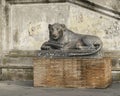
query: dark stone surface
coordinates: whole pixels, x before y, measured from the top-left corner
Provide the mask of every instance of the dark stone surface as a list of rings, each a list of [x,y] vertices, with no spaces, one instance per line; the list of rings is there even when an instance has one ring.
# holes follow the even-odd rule
[[[55,3],[66,2],[66,0],[5,0],[10,3],[15,4],[24,3],[22,4],[27,3]]]
[[[91,50],[83,50],[85,51],[81,50],[83,51],[79,50],[67,50],[69,51],[63,50],[50,50],[52,51],[46,50],[42,50],[38,52],[38,56],[40,57],[51,58],[61,58],[62,57],[66,58],[69,57],[67,58],[74,57],[87,58],[99,58],[103,56],[103,53],[101,51],[97,53],[91,55],[91,56],[85,54],[87,54],[91,52]]]

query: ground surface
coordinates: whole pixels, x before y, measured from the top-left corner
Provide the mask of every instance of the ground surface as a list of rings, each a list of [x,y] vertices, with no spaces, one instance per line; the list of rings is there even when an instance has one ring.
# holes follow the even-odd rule
[[[0,84],[0,96],[120,96],[120,82],[113,83],[111,86],[105,89],[85,89],[69,88],[45,88],[41,87],[35,88],[33,86],[33,82],[31,81],[1,81]]]

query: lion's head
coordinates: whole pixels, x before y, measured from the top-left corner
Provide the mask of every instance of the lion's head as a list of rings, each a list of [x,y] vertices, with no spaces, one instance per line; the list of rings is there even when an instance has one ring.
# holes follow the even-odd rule
[[[62,35],[63,37],[63,33],[65,30],[65,25],[63,24],[56,23],[52,25],[50,23],[48,27],[49,29],[49,38],[52,40],[56,41],[60,39],[61,39]]]

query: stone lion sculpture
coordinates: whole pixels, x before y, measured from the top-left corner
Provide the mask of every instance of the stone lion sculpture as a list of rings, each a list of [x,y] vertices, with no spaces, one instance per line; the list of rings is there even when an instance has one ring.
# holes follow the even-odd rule
[[[51,24],[53,25],[49,24],[48,26],[49,30],[49,40],[47,42],[43,43],[42,47],[41,45],[41,50],[89,50],[91,49],[94,50],[89,53],[84,54],[87,55],[88,55],[96,53],[101,50],[102,46],[102,42],[99,37],[90,35],[79,34],[75,33],[68,29],[66,27],[64,24],[54,23],[56,24]]]

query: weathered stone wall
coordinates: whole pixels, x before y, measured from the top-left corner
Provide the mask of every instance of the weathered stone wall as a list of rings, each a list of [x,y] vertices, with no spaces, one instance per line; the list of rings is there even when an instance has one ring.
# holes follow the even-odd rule
[[[48,24],[51,23],[57,22],[62,23],[66,23],[68,18],[69,10],[69,5],[67,4],[61,4],[57,3],[59,4],[36,4],[22,5],[20,4],[11,6],[10,17],[11,15],[10,21],[8,22],[12,22],[10,24],[11,27],[9,37],[10,35],[9,46],[9,50],[13,49],[22,50],[39,50],[41,45],[44,41],[48,40],[49,36],[48,31]]]
[[[118,15],[120,11],[120,1],[118,0],[88,0],[91,2],[101,6],[102,7],[98,7],[93,4],[94,6],[91,7],[87,6],[85,2],[79,3],[81,0],[77,1],[77,0],[27,0],[5,0],[0,0],[0,54],[1,58],[0,59],[1,62],[0,67],[1,69],[0,74],[6,74],[7,74],[11,72],[15,73],[16,71],[13,70],[19,69],[24,71],[21,75],[27,74],[28,71],[25,69],[30,69],[31,75],[32,73],[32,57],[36,56],[36,51],[33,50],[39,50],[42,43],[48,40],[48,24],[51,23],[51,24],[56,22],[60,23],[64,23],[67,27],[75,32],[79,33],[90,34],[99,36],[102,40],[104,45],[103,47],[106,56],[111,56],[112,59],[113,57],[113,74],[114,80],[116,77],[116,80],[120,80],[120,47],[120,15]],[[8,77],[11,76],[15,76],[13,75],[9,75]],[[66,3],[65,1],[71,1]],[[58,3],[52,3],[54,2],[60,2]],[[12,70],[7,70],[7,69],[11,69]],[[4,75],[2,76],[7,76],[8,75]],[[4,71],[4,69],[6,70],[8,71]],[[18,75],[20,71],[18,71]],[[15,50],[17,51],[12,51]]]
[[[2,45],[1,41],[2,29],[2,14],[0,14],[0,54],[1,52],[1,46],[2,48],[1,43]],[[0,13],[2,13],[2,6],[0,1]]]
[[[82,8],[81,6],[77,6],[72,4],[70,4],[70,10],[69,15],[70,13],[68,20],[68,25],[69,29],[71,29],[75,32],[86,34],[90,34],[99,36],[102,39],[103,43],[103,49],[106,50],[120,50],[120,38],[119,40],[120,34],[120,21],[114,19],[109,17],[93,11],[91,11],[88,9]]]
[[[2,2],[2,0],[0,2],[0,56],[2,52],[2,33],[4,30],[4,2]]]
[[[118,0],[88,0],[90,1],[97,4],[110,8],[120,12],[120,1]]]

